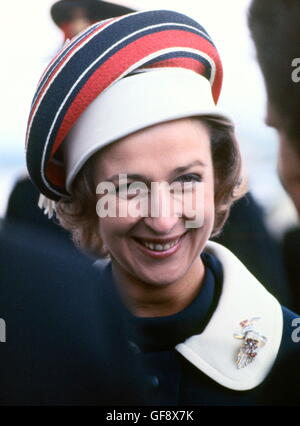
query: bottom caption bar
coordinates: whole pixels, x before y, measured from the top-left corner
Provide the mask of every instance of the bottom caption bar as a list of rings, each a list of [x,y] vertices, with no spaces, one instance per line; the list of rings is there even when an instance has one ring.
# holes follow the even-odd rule
[[[127,422],[131,424],[140,424],[148,422],[166,422],[170,421],[175,422],[192,422],[196,420],[197,414],[197,409],[193,408],[189,409],[177,409],[173,407],[167,408],[157,407],[145,407],[141,408],[137,407],[121,407],[116,409],[112,409],[108,407],[103,410],[103,420],[108,423],[113,422]]]

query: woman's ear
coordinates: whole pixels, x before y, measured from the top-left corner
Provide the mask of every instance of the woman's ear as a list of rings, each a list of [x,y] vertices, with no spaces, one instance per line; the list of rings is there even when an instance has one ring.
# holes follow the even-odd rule
[[[231,194],[233,198],[240,198],[247,193],[248,189],[248,179],[244,172],[239,178],[238,181],[235,186],[232,190]]]

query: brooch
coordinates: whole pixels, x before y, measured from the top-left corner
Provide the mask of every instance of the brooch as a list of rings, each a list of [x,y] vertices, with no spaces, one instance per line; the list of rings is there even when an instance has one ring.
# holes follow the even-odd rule
[[[266,337],[261,335],[254,327],[253,322],[259,320],[260,318],[256,317],[249,320],[245,320],[239,323],[242,329],[240,334],[234,334],[234,338],[243,340],[237,355],[236,364],[238,369],[246,367],[249,363],[253,362],[258,352],[259,348],[265,345],[267,341]]]

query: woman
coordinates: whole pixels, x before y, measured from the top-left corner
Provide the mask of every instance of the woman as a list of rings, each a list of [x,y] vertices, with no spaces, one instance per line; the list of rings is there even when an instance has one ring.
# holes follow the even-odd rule
[[[27,131],[27,163],[31,177],[45,197],[41,203],[50,214],[54,204],[61,224],[72,231],[76,242],[99,257],[105,256],[111,259],[102,272],[113,278],[126,310],[130,344],[145,366],[149,379],[149,401],[158,404],[211,404],[256,404],[276,358],[292,350],[292,345],[282,339],[283,323],[289,327],[294,314],[284,309],[228,250],[207,240],[222,229],[232,203],[244,193],[241,177],[241,161],[231,122],[216,107],[222,83],[222,66],[217,50],[204,28],[188,17],[175,12],[158,10],[133,14],[95,24],[70,42],[52,62],[42,77],[33,102]]]

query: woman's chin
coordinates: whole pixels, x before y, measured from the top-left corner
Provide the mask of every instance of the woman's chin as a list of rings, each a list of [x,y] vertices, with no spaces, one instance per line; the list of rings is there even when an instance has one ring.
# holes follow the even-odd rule
[[[178,281],[182,276],[182,269],[179,271],[174,271],[173,273],[169,271],[167,273],[166,271],[154,273],[156,272],[152,270],[148,271],[150,272],[146,271],[140,272],[136,271],[136,275],[141,281],[146,283],[150,285],[164,287],[162,286],[167,286]]]

